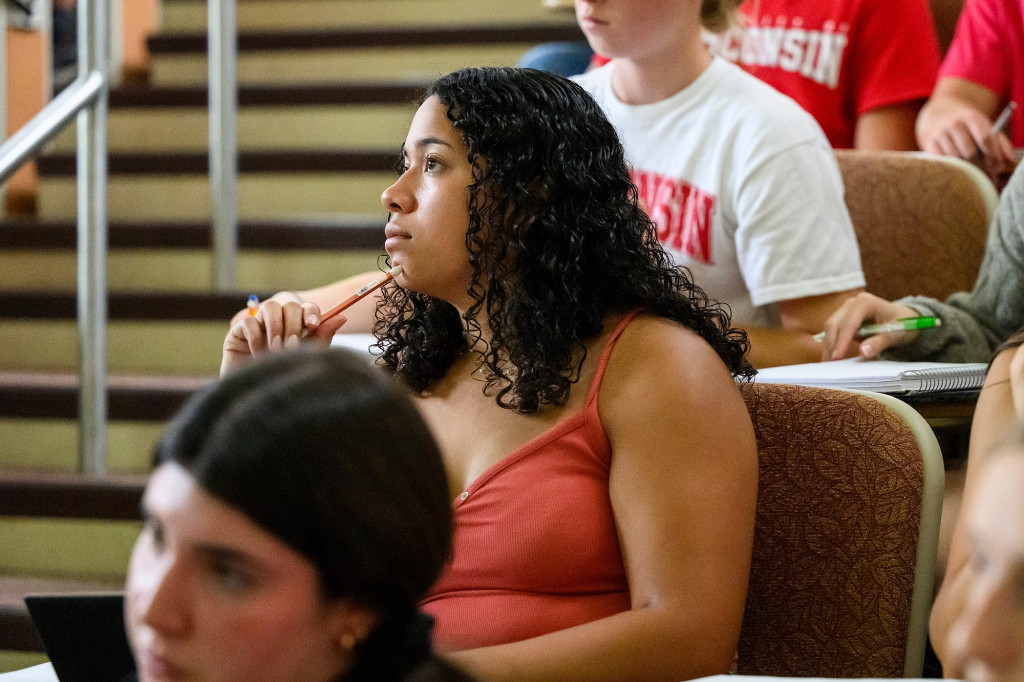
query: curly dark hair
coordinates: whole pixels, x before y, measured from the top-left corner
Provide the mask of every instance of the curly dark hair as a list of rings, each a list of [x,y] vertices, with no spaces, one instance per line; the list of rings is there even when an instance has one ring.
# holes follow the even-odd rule
[[[494,396],[499,405],[525,413],[566,402],[571,385],[578,381],[586,352],[585,343],[600,334],[607,316],[639,309],[679,322],[705,338],[736,377],[749,378],[755,372],[744,357],[749,345],[745,332],[730,327],[728,309],[710,300],[683,269],[674,266],[658,241],[654,224],[640,208],[617,134],[591,96],[574,82],[536,70],[512,68],[468,68],[444,76],[431,85],[421,101],[437,96],[468,148],[474,181],[469,186],[469,226],[465,240],[474,274],[468,292],[474,302],[462,318],[450,303],[393,286],[385,288],[374,329],[383,361],[419,393],[432,386],[468,348],[467,339],[479,339],[478,315],[485,315],[492,336],[479,361],[488,379],[483,392]]]

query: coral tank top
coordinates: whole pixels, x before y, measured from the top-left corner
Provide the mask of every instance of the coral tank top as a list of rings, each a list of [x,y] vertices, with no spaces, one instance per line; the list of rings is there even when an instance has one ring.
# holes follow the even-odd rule
[[[630,595],[609,495],[610,445],[598,415],[597,395],[614,344],[636,313],[628,314],[613,332],[602,353],[584,408],[533,438],[486,470],[453,502],[455,527],[453,559],[421,605],[436,620],[434,639],[439,650],[452,651],[513,642],[572,627],[630,609]]]

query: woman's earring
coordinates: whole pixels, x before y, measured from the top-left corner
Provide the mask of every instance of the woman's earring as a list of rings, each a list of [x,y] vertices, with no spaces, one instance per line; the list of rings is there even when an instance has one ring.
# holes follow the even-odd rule
[[[350,632],[346,632],[341,635],[338,642],[342,650],[349,652],[354,649],[356,642],[356,638],[354,634]]]

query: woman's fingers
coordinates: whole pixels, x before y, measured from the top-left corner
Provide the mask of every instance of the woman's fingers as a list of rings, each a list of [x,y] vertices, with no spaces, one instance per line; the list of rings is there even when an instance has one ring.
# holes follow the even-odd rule
[[[903,305],[885,300],[870,293],[862,292],[846,300],[826,322],[822,356],[822,360],[837,360],[848,356],[859,329],[867,322],[889,322],[905,317],[911,317],[917,314],[914,310]],[[866,359],[874,359],[887,348],[907,342],[911,335],[904,333],[883,333],[868,337],[859,343],[858,353]]]

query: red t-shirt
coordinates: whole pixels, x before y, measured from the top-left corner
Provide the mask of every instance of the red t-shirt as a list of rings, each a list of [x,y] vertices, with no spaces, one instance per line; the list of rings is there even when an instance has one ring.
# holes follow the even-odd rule
[[[747,28],[705,37],[713,53],[735,62],[760,79],[794,99],[818,121],[834,148],[852,148],[857,117],[874,109],[926,99],[934,87],[941,56],[927,0],[746,0],[741,7]]]
[[[1006,130],[1016,147],[1024,147],[1024,0],[966,0],[951,44],[940,71],[940,77],[956,77],[972,81],[994,92],[999,98],[1001,107],[1011,100],[1018,105]]]

